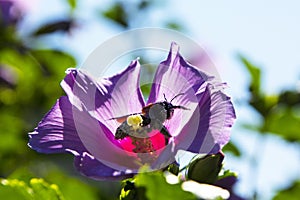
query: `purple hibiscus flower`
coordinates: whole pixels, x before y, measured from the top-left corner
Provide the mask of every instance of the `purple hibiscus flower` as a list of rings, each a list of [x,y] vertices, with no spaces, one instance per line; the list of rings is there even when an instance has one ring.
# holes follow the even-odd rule
[[[24,0],[1,0],[0,3],[0,25],[8,26],[10,25],[14,25],[20,21],[23,15],[27,11],[34,5],[34,0],[22,1]]]
[[[168,58],[158,66],[147,103],[145,103],[139,84],[140,66],[138,60],[134,60],[123,72],[108,78],[97,79],[79,69],[69,69],[61,85],[68,96],[62,96],[40,122],[33,132],[29,133],[29,146],[36,151],[43,153],[56,153],[71,152],[75,157],[75,166],[82,174],[95,179],[120,179],[130,176],[138,171],[141,166],[146,165],[152,170],[162,169],[175,161],[175,156],[178,150],[185,150],[196,153],[217,153],[229,141],[230,129],[235,118],[235,112],[229,97],[222,92],[224,84],[216,82],[213,77],[207,75],[186,62],[179,53],[179,47],[176,43],[172,43]],[[162,116],[160,120],[152,116]]]

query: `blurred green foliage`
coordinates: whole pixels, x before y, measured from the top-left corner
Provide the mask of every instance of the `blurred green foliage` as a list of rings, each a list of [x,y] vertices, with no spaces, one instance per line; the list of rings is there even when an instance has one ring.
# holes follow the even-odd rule
[[[299,145],[300,139],[300,92],[295,88],[292,90],[285,90],[277,94],[267,94],[263,89],[261,85],[262,79],[261,72],[260,68],[253,64],[243,56],[239,56],[241,61],[244,65],[248,72],[250,76],[249,92],[250,96],[248,103],[255,111],[261,115],[261,119],[259,124],[244,124],[244,127],[254,131],[261,134],[274,134],[279,136],[285,140],[289,142],[297,142]],[[297,181],[291,187],[279,192],[275,199],[295,199],[299,198],[299,180],[295,180]],[[258,158],[254,158],[254,163],[257,163]],[[257,194],[254,193],[254,198],[257,198]]]
[[[168,200],[181,199],[192,200],[197,198],[193,194],[189,192],[183,191],[180,184],[176,184],[172,185],[167,183],[164,176],[162,172],[154,172],[150,173],[141,173],[135,176],[134,180],[130,181],[125,181],[120,197],[120,199],[125,200],[129,199],[134,200],[146,199],[149,200]]]
[[[262,117],[262,123],[257,125],[251,124],[247,124],[245,126],[264,134],[269,133],[275,134],[280,136],[284,139],[291,142],[300,142],[300,92],[296,90],[291,90],[283,91],[278,94],[274,94],[270,95],[265,93],[261,87],[261,72],[260,68],[252,64],[245,57],[239,56],[242,62],[248,71],[250,75],[250,82],[249,87],[250,97],[248,102]]]
[[[76,9],[75,8],[77,7],[77,0],[67,0],[70,7],[72,11]]]
[[[278,193],[274,198],[274,200],[298,200],[300,196],[300,180],[299,180],[295,182],[294,182],[291,186],[283,190],[278,192]]]
[[[126,1],[116,0],[107,8],[105,10],[101,10],[100,12],[101,16],[103,16],[108,19],[115,24],[124,29],[127,29],[134,28],[138,25],[150,26],[151,21],[143,19],[147,18],[147,15],[151,8],[152,8],[161,4],[162,4],[162,2],[157,0],[146,0],[130,1]],[[183,25],[181,24],[175,19],[171,21],[164,21],[164,19],[162,19],[163,24],[165,28],[173,29],[178,31],[183,30]],[[168,20],[170,19],[165,19]]]
[[[7,199],[16,200],[14,199],[31,200],[45,199],[54,200],[63,200],[65,199],[61,193],[57,185],[53,184],[49,184],[42,179],[32,178],[34,179],[31,179],[29,185],[24,182],[16,179],[3,179],[1,180],[0,189],[0,198],[3,199]]]
[[[67,19],[63,20],[59,20],[54,22],[48,23],[40,27],[35,31],[31,34],[34,36],[39,36],[47,34],[50,34],[56,32],[66,32],[66,33],[70,32],[74,25],[74,23],[72,19]]]
[[[32,131],[42,117],[51,107],[59,96],[64,95],[59,84],[64,77],[66,68],[76,67],[76,61],[74,57],[66,52],[54,49],[41,49],[37,47],[26,45],[27,37],[19,37],[17,26],[22,20],[21,16],[11,16],[11,12],[1,12],[0,14],[1,18],[0,23],[1,30],[0,35],[0,130],[1,137],[0,144],[0,177],[2,177],[0,187],[0,199],[86,199],[90,200],[99,198],[106,199],[108,198],[99,194],[99,190],[77,178],[70,176],[70,172],[66,173],[62,172],[58,166],[65,162],[70,162],[70,167],[73,160],[67,159],[62,159],[65,155],[60,156],[46,164],[38,164],[44,163],[40,155],[29,149],[27,145],[28,137],[27,133]],[[43,25],[32,35],[30,39],[34,39],[43,34],[54,34],[58,31],[70,31],[65,27],[60,25],[68,25],[69,21],[59,21],[55,23],[50,23]],[[4,23],[4,18],[14,18],[13,23]],[[6,9],[17,9],[13,3]],[[69,1],[74,9],[76,1]],[[44,179],[36,178],[34,177],[43,177]],[[1,10],[3,5],[1,0]]]
[[[104,16],[113,21],[117,23],[125,28],[127,28],[129,26],[128,21],[128,13],[126,13],[124,6],[123,7],[122,2],[118,2],[114,4],[109,9],[104,12],[103,13]]]
[[[222,150],[227,153],[228,152],[229,152],[235,156],[239,157],[240,155],[241,157],[241,153],[237,146],[231,141],[230,142],[226,144]]]
[[[9,179],[14,180],[21,180],[27,184],[31,185],[31,180],[37,177],[42,177],[49,183],[55,183],[57,188],[59,188],[62,195],[66,200],[70,199],[75,200],[80,200],[84,199],[89,200],[98,199],[98,190],[94,187],[85,183],[77,178],[71,176],[67,173],[64,172],[55,165],[49,161],[40,162],[36,163],[31,163],[27,166],[20,167],[12,173],[9,177]],[[1,188],[0,191],[1,194]]]

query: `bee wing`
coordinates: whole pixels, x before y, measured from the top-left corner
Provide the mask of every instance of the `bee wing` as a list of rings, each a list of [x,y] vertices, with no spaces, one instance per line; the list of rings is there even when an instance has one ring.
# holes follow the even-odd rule
[[[120,123],[122,123],[126,120],[127,120],[128,117],[132,115],[137,115],[142,113],[131,113],[133,114],[123,115],[125,116],[114,117],[107,120],[115,120]]]

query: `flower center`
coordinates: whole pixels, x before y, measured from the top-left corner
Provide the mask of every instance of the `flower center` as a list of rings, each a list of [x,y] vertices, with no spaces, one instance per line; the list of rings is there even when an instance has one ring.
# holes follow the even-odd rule
[[[153,128],[155,127],[152,125],[143,125],[143,119],[141,115],[139,114],[135,114],[137,115],[132,115],[128,117],[125,123],[127,123],[125,127],[129,127],[124,131],[128,134],[125,137],[119,140],[118,141],[122,148],[127,151],[137,153],[147,153],[154,152],[162,148],[166,145],[166,140],[163,134],[159,131],[157,127]]]
[[[161,134],[159,130],[154,130],[149,133],[149,137],[143,137],[127,136],[119,141],[120,144],[123,149],[130,152],[139,153],[147,153],[154,152],[166,146],[165,138],[163,134]]]

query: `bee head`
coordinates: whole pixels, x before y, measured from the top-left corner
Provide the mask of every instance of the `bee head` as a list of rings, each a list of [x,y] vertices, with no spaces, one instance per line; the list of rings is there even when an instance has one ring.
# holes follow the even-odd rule
[[[164,109],[166,113],[166,119],[171,119],[174,113],[174,110],[177,109],[189,110],[189,109],[183,106],[178,105],[174,105],[173,106],[172,101],[179,96],[184,95],[184,93],[180,93],[176,95],[170,100],[170,103],[166,98],[164,93],[164,95],[165,101],[162,102]]]
[[[162,123],[166,120],[172,118],[175,109],[180,109],[189,110],[189,109],[183,106],[177,105],[173,105],[172,102],[175,98],[181,95],[183,95],[183,93],[180,93],[171,99],[171,101],[168,101],[165,96],[165,94],[164,93],[165,101],[160,102],[151,104],[143,108],[143,112],[152,120],[154,120],[158,121]]]

